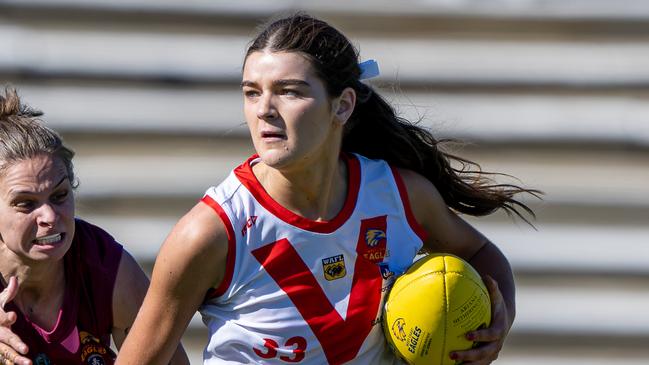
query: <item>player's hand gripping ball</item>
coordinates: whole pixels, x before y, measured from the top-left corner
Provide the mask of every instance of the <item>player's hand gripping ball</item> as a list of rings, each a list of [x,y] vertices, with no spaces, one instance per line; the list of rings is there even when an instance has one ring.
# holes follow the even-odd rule
[[[465,334],[470,331],[489,326],[491,318],[491,306],[488,292],[478,272],[465,261],[458,257],[446,254],[431,254],[417,261],[401,276],[397,278],[389,294],[384,307],[383,326],[388,343],[396,354],[410,364],[445,365],[453,365],[454,361],[448,356],[451,351],[468,349],[474,346],[473,342],[466,339]]]

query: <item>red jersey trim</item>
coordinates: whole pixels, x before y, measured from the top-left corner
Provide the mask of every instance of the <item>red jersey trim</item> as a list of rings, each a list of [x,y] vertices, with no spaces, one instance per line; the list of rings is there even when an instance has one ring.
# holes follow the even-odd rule
[[[399,192],[404,208],[407,220],[410,226],[413,230],[420,238],[424,242],[426,241],[427,235],[425,231],[421,225],[417,221],[412,211],[409,198],[408,193],[402,178],[396,167],[390,166],[393,175],[398,188]]]
[[[346,163],[348,172],[348,190],[345,202],[341,211],[332,220],[326,221],[316,221],[297,215],[279,204],[267,193],[254,174],[252,170],[251,162],[259,156],[255,154],[233,171],[239,180],[262,206],[271,213],[283,221],[298,228],[317,233],[331,233],[335,231],[346,222],[353,212],[355,207],[360,187],[360,163],[357,158],[351,156],[346,154],[340,154]]]
[[[217,214],[225,225],[228,239],[228,251],[226,261],[226,268],[224,278],[218,287],[209,290],[206,295],[206,299],[209,299],[223,295],[232,282],[236,252],[236,240],[232,224],[229,218],[221,206],[212,198],[206,195],[200,200],[204,203],[211,207]]]

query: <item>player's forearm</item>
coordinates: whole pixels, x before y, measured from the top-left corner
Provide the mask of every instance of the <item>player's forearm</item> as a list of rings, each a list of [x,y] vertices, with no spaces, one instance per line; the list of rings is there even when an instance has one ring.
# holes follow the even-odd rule
[[[170,363],[176,365],[187,364],[186,356],[179,342],[185,327],[179,323],[177,313],[171,309],[175,306],[168,306],[166,311],[162,307],[154,308],[148,307],[146,301],[118,354],[116,365],[139,365],[143,364],[158,365],[165,365]]]
[[[497,281],[500,290],[502,294],[512,321],[515,315],[515,287],[512,269],[507,259],[497,246],[488,241],[469,261],[472,266],[482,275],[488,275]]]
[[[135,330],[130,334],[127,337],[117,356],[116,365],[136,365],[147,364],[152,365],[157,364],[162,365],[169,364],[177,346],[171,343],[169,334],[156,328],[156,330],[142,331]]]

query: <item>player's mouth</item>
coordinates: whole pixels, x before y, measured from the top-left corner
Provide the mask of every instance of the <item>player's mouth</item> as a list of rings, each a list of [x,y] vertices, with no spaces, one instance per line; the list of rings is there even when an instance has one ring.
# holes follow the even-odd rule
[[[286,140],[286,136],[284,133],[278,132],[263,131],[262,133],[261,131],[261,138],[265,141],[269,141],[269,142],[273,141],[277,141]]]
[[[53,234],[34,239],[32,242],[36,245],[43,246],[51,245],[60,242],[64,238],[65,234],[63,233],[56,233],[54,234]]]

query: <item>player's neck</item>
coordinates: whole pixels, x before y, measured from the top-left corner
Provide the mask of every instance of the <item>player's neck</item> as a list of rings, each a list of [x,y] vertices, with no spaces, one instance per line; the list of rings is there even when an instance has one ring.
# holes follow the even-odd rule
[[[28,290],[26,291],[41,293],[48,296],[50,292],[54,292],[61,288],[65,277],[63,260],[58,261],[50,263],[27,265],[21,265],[9,268],[3,268],[2,273],[3,278],[6,282],[12,275],[17,278],[19,285],[19,291]]]
[[[294,213],[309,219],[319,221],[332,219],[341,211],[346,199],[348,186],[347,179],[348,173],[345,161],[336,156],[334,157],[320,158],[298,169],[280,171],[264,165],[253,167],[253,171],[264,188],[274,200]]]
[[[16,276],[18,283],[18,292],[13,301],[23,314],[31,321],[44,329],[48,330],[54,327],[58,318],[58,310],[61,307],[65,293],[65,277],[63,265],[63,260],[46,266],[23,267],[25,268],[17,270],[7,273],[3,273],[3,278],[7,283],[9,276]]]

